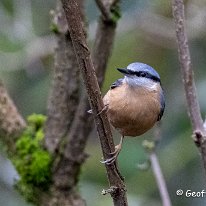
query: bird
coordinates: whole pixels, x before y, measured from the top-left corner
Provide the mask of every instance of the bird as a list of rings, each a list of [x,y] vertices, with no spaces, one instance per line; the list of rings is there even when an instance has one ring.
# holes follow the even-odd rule
[[[124,77],[119,79],[113,83],[108,91],[103,98],[104,108],[106,111],[110,124],[117,130],[120,132],[121,136],[120,143],[115,146],[115,151],[111,153],[112,157],[100,162],[108,165],[113,163],[117,158],[122,148],[123,140],[125,136],[129,136],[134,137],[142,135],[153,127],[157,121],[160,121],[163,115],[165,107],[165,99],[164,94],[161,83],[160,77],[158,73],[155,69],[148,65],[144,63],[139,62],[135,62],[130,64],[125,68],[117,68],[118,71],[122,73]]]

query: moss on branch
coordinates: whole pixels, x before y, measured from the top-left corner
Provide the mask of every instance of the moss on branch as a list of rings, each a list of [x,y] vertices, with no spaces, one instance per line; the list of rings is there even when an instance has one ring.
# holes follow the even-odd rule
[[[12,159],[13,164],[18,172],[20,177],[16,184],[17,188],[27,200],[33,202],[37,202],[40,190],[47,191],[48,187],[51,182],[51,173],[52,157],[48,151],[43,148],[43,143],[44,135],[43,128],[46,117],[42,115],[33,114],[27,118],[27,122],[28,120],[28,125],[24,132],[18,139],[16,143],[16,151],[15,155]]]
[[[112,16],[111,15],[112,22],[116,24],[121,17],[121,13],[119,4],[117,4],[111,7],[111,14]]]

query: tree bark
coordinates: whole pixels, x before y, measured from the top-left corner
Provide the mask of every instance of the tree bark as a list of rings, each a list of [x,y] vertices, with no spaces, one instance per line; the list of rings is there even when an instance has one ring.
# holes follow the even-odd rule
[[[54,61],[55,63],[53,79],[53,84],[48,104],[48,110],[47,114],[48,118],[45,127],[45,148],[52,153],[54,158],[52,181],[49,194],[42,195],[41,201],[41,205],[52,206],[56,205],[75,206],[75,205],[82,206],[86,206],[85,202],[76,190],[76,181],[79,175],[74,164],[67,164],[71,157],[65,158],[64,153],[67,141],[67,137],[76,118],[76,115],[79,111],[79,105],[81,93],[81,84],[79,76],[79,69],[72,44],[64,12],[60,1],[58,1],[56,10],[54,13],[53,25],[54,24],[57,42],[57,46],[55,50],[55,57]],[[83,4],[82,6],[82,13],[83,11]],[[84,2],[80,0],[80,2]]]
[[[59,145],[62,140],[66,135],[73,120],[77,107],[79,100],[79,83],[80,85],[79,76],[79,71],[77,61],[74,52],[66,21],[60,2],[59,2],[56,9],[54,18],[53,23],[57,28],[58,31],[56,33],[57,45],[55,51],[55,61],[53,78],[53,83],[50,96],[48,103],[47,119],[45,129],[45,148],[53,154],[59,149]]]
[[[15,144],[16,140],[25,128],[26,127],[26,123],[25,121],[18,111],[12,100],[8,94],[1,81],[0,79],[0,136],[1,140],[5,143],[8,152],[11,156],[15,151]]]
[[[78,5],[76,1],[72,0],[66,1],[67,0],[62,0],[63,7],[65,12],[71,37],[76,55],[87,91],[91,108],[93,112],[94,117],[103,152],[103,155],[105,159],[109,158],[109,153],[114,151],[114,145],[111,131],[109,122],[105,113],[103,112],[97,115],[104,107],[99,87],[95,73],[93,64],[91,58],[90,52],[88,47],[81,23],[80,13]],[[107,173],[110,184],[114,190],[110,193],[113,199],[114,205],[127,205],[127,201],[125,187],[115,163],[110,165],[106,165]]]
[[[53,191],[59,190],[63,190],[62,194],[63,194],[69,191],[70,196],[75,190],[78,180],[80,169],[85,160],[87,155],[84,151],[89,135],[93,127],[93,119],[91,115],[87,112],[90,108],[87,95],[85,90],[83,89],[81,96],[79,92],[80,99],[73,119],[71,123],[67,128],[67,132],[60,150],[62,154],[59,154],[56,162],[54,165],[54,170],[53,179],[54,183],[53,187]],[[106,68],[110,54],[112,49],[115,32],[116,24],[106,19],[101,15],[98,26],[94,43],[93,52],[94,61],[96,65],[96,70],[100,86],[102,85]],[[84,23],[85,15],[84,17],[83,1],[80,1],[80,7],[82,23],[84,30],[84,34],[86,34]],[[68,31],[67,23],[65,25],[65,19],[57,22],[64,31]],[[73,67],[72,70],[80,70],[76,67]],[[59,105],[55,103],[54,107],[58,107]],[[110,2],[110,7],[114,3]],[[58,87],[53,88],[58,91]],[[60,49],[55,52],[62,50],[60,46]],[[57,129],[61,131],[61,128]],[[75,54],[73,52],[73,57]],[[59,16],[63,17],[62,15]],[[61,138],[60,136],[57,137]]]
[[[173,0],[172,3],[172,7],[175,24],[176,31],[176,35],[178,47],[179,59],[181,67],[182,78],[186,96],[187,104],[188,115],[190,119],[193,131],[193,133],[194,141],[197,147],[200,148],[202,159],[204,165],[205,171],[205,175],[206,173],[206,129],[205,129],[203,124],[203,120],[201,116],[200,108],[197,96],[196,88],[195,84],[194,75],[192,68],[190,53],[188,43],[188,38],[186,32],[185,26],[184,5],[183,0]]]

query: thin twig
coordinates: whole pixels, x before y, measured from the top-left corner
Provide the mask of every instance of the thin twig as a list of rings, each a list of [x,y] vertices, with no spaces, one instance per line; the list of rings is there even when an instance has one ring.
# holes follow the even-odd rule
[[[89,50],[84,33],[81,23],[79,8],[77,2],[74,0],[62,0],[63,7],[65,12],[71,37],[76,55],[87,91],[90,103],[91,108],[93,112],[94,118],[96,125],[102,148],[104,158],[106,159],[109,158],[109,153],[114,151],[114,144],[113,140],[110,126],[109,122],[105,113],[101,113],[100,115],[96,115],[103,109],[103,103],[99,87],[95,73]],[[125,187],[115,163],[110,165],[106,165],[107,172],[109,181],[111,186],[115,186],[116,190],[111,194],[115,206],[128,205],[127,202]]]
[[[192,69],[190,53],[188,43],[188,38],[186,32],[185,26],[184,5],[183,0],[173,0],[172,3],[172,7],[175,24],[177,41],[178,45],[179,59],[181,67],[182,77],[183,82],[186,96],[188,113],[192,125],[193,133],[194,140],[197,146],[200,148],[203,162],[204,163],[205,171],[206,173],[206,131],[204,128],[203,124],[203,120],[201,116],[199,104],[197,97],[197,95],[195,83],[193,71]]]
[[[161,168],[155,151],[152,151],[149,156],[153,173],[155,177],[157,183],[163,206],[171,206],[170,196],[169,195],[166,184]]]
[[[156,150],[155,150],[157,145],[162,138],[161,130],[160,125],[161,127],[160,122],[157,122],[157,124],[154,130],[154,147],[149,154],[149,156],[153,173],[155,177],[159,191],[163,206],[172,206],[170,198],[166,184],[166,182],[161,168],[160,165],[156,152]]]
[[[149,157],[152,169],[159,191],[163,206],[171,206],[171,202],[170,198],[166,184],[166,182],[161,168],[160,165],[156,152],[156,147],[158,143],[161,139],[162,138],[161,133],[160,126],[160,122],[157,122],[157,124],[154,130],[154,139],[152,142],[145,140],[143,143],[143,145],[145,149],[149,155]]]

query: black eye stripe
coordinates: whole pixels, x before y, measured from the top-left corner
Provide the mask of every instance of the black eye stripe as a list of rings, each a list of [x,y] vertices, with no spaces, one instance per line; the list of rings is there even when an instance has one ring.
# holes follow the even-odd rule
[[[156,82],[160,82],[160,79],[158,77],[150,75],[152,76],[148,77]]]
[[[155,76],[150,74],[150,73],[142,71],[137,72],[133,71],[130,70],[129,73],[133,75],[135,75],[139,77],[144,77],[150,79],[151,79],[156,82],[160,82],[160,79],[159,78]]]
[[[144,72],[139,72],[139,76],[142,77],[147,77],[148,75],[148,73]]]

